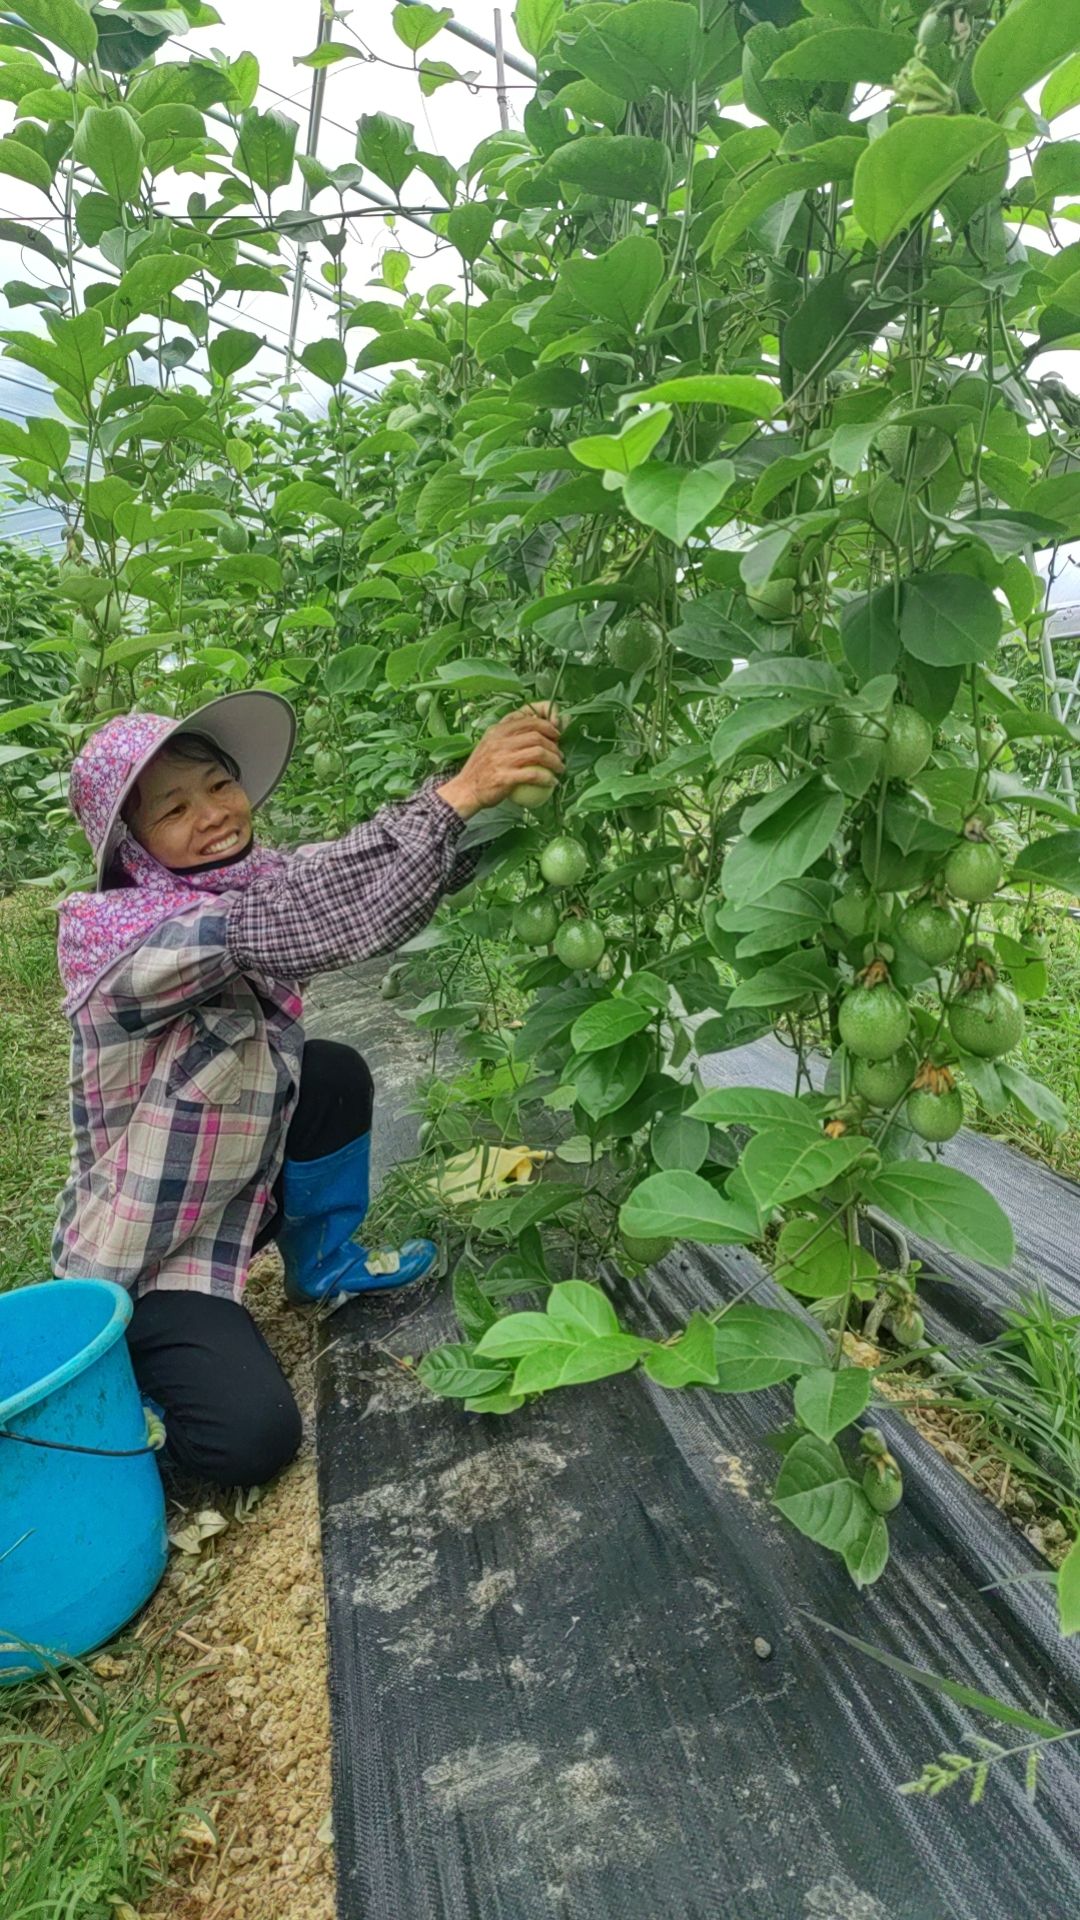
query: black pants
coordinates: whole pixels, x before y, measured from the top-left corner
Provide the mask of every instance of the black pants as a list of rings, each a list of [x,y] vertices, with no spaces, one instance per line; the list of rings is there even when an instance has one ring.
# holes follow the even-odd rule
[[[164,1290],[145,1293],[136,1303],[127,1336],[138,1388],[164,1410],[167,1438],[164,1458],[182,1471],[226,1487],[260,1485],[273,1478],[296,1455],[302,1436],[301,1419],[292,1391],[272,1351],[242,1302],[184,1290]],[[310,1161],[332,1154],[371,1129],[374,1088],[367,1064],[354,1049],[336,1042],[311,1040],[305,1046],[299,1099],[287,1135],[286,1152],[289,1159]],[[269,1243],[280,1225],[280,1211],[257,1236],[256,1247]],[[280,1179],[274,1195],[280,1208]]]

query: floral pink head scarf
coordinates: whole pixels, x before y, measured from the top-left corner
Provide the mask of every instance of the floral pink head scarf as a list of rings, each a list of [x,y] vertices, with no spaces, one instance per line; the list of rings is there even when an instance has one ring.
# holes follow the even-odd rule
[[[136,948],[161,921],[204,904],[281,868],[283,856],[254,844],[246,859],[220,868],[206,868],[193,875],[180,875],[161,865],[121,826],[104,891],[74,894],[61,906],[58,957],[65,992],[64,1011],[70,1015],[83,1003],[97,982],[126,953]],[[73,763],[69,785],[70,804],[98,860],[106,842],[118,802],[137,772],[177,728],[177,722],[158,715],[139,713],[112,719],[92,736]]]

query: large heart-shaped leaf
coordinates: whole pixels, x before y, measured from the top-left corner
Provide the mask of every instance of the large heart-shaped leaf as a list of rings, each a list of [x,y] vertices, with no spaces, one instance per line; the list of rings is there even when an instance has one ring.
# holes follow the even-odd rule
[[[864,1200],[892,1216],[903,1226],[956,1253],[1004,1270],[1010,1266],[1015,1252],[1011,1224],[1000,1205],[982,1184],[955,1168],[932,1162],[907,1162],[888,1165],[862,1184]]]
[[[633,1238],[690,1239],[706,1244],[746,1244],[760,1237],[761,1223],[750,1204],[725,1196],[699,1174],[675,1170],[649,1176],[634,1189],[620,1211],[620,1227]]]
[[[854,180],[854,208],[857,221],[874,244],[881,248],[939,204],[949,188],[976,159],[984,158],[989,147],[1001,143],[1000,131],[973,115],[944,116],[936,114],[901,118],[869,144],[856,166]],[[1040,0],[1027,0],[1037,9]]]
[[[627,506],[636,519],[662,533],[677,545],[683,545],[692,533],[707,521],[734,481],[735,469],[730,461],[720,460],[695,469],[687,469],[649,460],[628,476],[623,492]]]
[[[632,333],[642,320],[663,279],[665,258],[657,241],[648,234],[628,235],[596,258],[572,257],[561,269],[560,278],[580,305],[590,314],[609,321],[627,333]]]

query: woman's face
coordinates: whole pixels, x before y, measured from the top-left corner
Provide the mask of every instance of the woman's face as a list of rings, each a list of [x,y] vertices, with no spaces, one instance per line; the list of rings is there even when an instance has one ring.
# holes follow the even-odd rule
[[[174,868],[217,865],[246,848],[252,834],[252,809],[243,787],[218,764],[196,763],[169,756],[167,749],[157,756],[139,778],[137,802],[127,820],[136,839],[163,867]]]

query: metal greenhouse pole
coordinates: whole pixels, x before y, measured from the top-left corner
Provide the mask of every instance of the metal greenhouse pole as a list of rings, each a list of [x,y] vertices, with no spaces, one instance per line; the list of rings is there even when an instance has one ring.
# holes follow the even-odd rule
[[[294,269],[292,302],[286,354],[286,382],[291,378],[304,282],[304,271],[307,259],[307,245],[301,238],[298,242]],[[312,83],[305,154],[307,158],[316,159],[322,114],[326,77],[326,67],[315,68]],[[319,0],[316,50],[331,38],[333,11],[324,8]],[[300,210],[305,213],[310,209],[311,189],[305,177]]]

